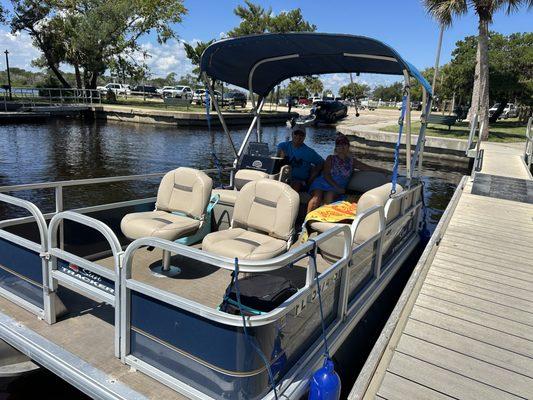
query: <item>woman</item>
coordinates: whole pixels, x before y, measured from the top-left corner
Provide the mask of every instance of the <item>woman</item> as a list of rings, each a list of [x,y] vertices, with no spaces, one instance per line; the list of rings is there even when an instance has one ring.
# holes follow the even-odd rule
[[[328,204],[333,203],[339,195],[344,194],[354,168],[354,161],[350,154],[350,143],[348,139],[345,135],[339,133],[335,141],[335,154],[328,156],[324,164],[322,174],[311,184],[310,188],[311,198],[308,204],[307,214],[323,204]]]

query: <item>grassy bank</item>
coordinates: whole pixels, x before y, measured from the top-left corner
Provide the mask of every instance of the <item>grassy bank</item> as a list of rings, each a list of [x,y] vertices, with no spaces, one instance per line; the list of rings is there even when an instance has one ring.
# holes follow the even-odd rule
[[[509,119],[490,124],[489,142],[517,142],[524,141],[525,139],[526,124],[515,119]],[[448,127],[444,125],[432,124],[429,125],[426,131],[426,136],[434,136],[447,138],[468,139],[469,129],[467,122],[458,122],[448,130]],[[398,125],[392,125],[380,129],[380,130],[390,132],[398,132]],[[420,127],[420,122],[412,123],[412,129],[413,135],[417,133]]]

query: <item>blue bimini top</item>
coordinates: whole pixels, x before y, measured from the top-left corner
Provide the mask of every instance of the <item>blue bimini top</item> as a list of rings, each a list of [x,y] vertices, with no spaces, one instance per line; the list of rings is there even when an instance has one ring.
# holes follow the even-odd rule
[[[391,47],[377,40],[368,37],[342,34],[312,33],[261,34],[220,40],[210,45],[201,56],[200,69],[211,78],[229,83],[254,92],[264,97],[278,84],[284,80],[292,77],[332,73],[372,73],[396,75],[403,75],[404,71],[421,83],[431,97],[432,95],[431,86],[415,67],[406,61]]]

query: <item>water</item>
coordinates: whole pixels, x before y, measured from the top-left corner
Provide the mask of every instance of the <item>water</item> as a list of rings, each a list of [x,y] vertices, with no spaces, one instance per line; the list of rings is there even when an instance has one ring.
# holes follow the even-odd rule
[[[233,153],[228,140],[222,131],[215,129],[209,132],[204,128],[183,128],[97,121],[81,121],[70,119],[55,119],[42,124],[28,124],[6,125],[0,127],[0,186],[51,181],[163,172],[182,166],[189,166],[197,168],[216,168],[213,152],[224,166],[230,166],[233,160]],[[365,358],[401,291],[417,258],[413,256],[410,263],[396,278],[374,309],[379,310],[371,317],[365,318],[350,340],[357,351],[348,364],[350,368],[342,371],[344,388],[348,388]],[[461,178],[468,171],[459,169],[455,165],[426,163],[424,171],[425,196],[428,212],[427,219],[430,229],[434,228]],[[150,183],[130,183],[69,188],[65,190],[65,208],[84,206],[131,199],[154,195],[157,181]],[[0,398],[28,398],[28,386],[34,387],[36,383],[41,390],[56,394],[55,398],[83,396],[47,371],[40,371],[29,377],[21,378],[11,383]],[[332,153],[335,132],[332,128],[310,128],[305,142],[324,157]],[[54,204],[52,190],[18,192],[17,196],[25,198],[35,203],[44,211],[52,211]],[[263,138],[273,151],[277,143],[286,139],[289,133],[285,127],[264,127]],[[358,156],[364,163],[392,170],[392,156],[366,156]],[[0,219],[20,215],[20,211],[0,205]],[[237,147],[242,140],[246,129],[232,130]],[[218,174],[212,174],[216,181]]]

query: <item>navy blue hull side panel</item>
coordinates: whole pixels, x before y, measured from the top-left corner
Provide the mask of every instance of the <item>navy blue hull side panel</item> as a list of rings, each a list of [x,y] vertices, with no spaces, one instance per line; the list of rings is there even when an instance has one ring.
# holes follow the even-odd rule
[[[25,300],[43,309],[42,274],[42,261],[39,254],[4,239],[0,239],[0,286],[5,289],[19,296]]]
[[[82,268],[61,259],[58,259],[57,264],[57,270],[62,272],[83,282],[91,285],[112,295],[114,295],[115,291],[115,283],[108,279],[86,269]]]
[[[131,296],[131,354],[149,364],[213,397],[223,399],[255,399],[260,398],[270,391],[268,376],[261,359],[246,339],[242,328],[220,324],[132,291]],[[293,311],[281,319],[270,324],[247,330],[270,361],[277,382],[320,337],[320,317],[316,295],[309,295],[307,305],[297,313]],[[336,280],[330,280],[328,287],[323,289],[323,302],[327,326],[333,322],[337,315],[340,278],[340,273]]]
[[[89,257],[94,254],[109,250],[109,245],[101,233],[91,228],[72,221],[66,220],[64,223],[65,235],[64,233],[65,243],[65,250],[82,257]],[[130,241],[122,233],[120,227],[120,223],[125,214],[137,212],[153,211],[155,207],[155,202],[150,202],[131,206],[125,206],[107,210],[95,211],[84,214],[96,219],[104,223],[110,227],[116,235],[122,245],[128,244]]]
[[[0,238],[0,264],[8,268],[18,274],[22,275],[38,284],[42,284],[43,279],[42,274],[42,263],[38,253],[32,251],[21,246],[6,240]]]

